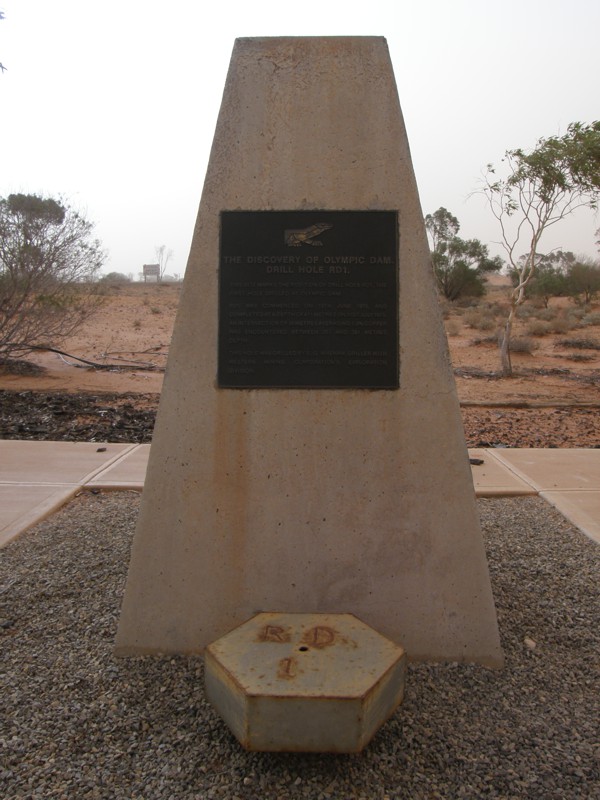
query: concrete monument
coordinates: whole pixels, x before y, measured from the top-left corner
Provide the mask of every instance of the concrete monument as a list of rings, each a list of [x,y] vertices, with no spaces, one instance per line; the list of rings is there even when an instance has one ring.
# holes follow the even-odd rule
[[[263,613],[258,615],[209,645],[205,652],[205,688],[207,698],[220,714],[243,747],[250,750],[320,752],[360,752],[370,741],[380,726],[392,715],[403,699],[406,667],[406,657],[402,648],[386,639],[352,615]]]
[[[260,612],[351,613],[401,645],[410,659],[472,661],[499,667],[502,661],[496,617],[457,398],[433,278],[417,189],[386,41],[378,37],[238,39],[235,43],[196,225],[160,405],[117,638],[117,654],[195,652]]]

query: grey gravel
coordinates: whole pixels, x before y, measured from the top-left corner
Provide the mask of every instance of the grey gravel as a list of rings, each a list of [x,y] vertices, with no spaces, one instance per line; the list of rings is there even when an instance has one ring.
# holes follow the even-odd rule
[[[244,753],[204,699],[200,657],[114,659],[112,649],[139,500],[133,493],[85,494],[1,552],[0,628],[2,653],[0,798],[125,798],[139,800],[194,798],[352,799],[433,798],[600,798],[600,624],[599,581],[600,547],[584,537],[540,498],[479,500],[506,661],[501,672],[465,665],[410,665],[405,702],[361,756]]]

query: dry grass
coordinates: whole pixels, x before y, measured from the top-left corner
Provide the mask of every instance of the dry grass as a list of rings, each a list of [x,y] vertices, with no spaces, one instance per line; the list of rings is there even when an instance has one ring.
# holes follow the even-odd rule
[[[573,349],[579,349],[600,350],[600,342],[594,339],[588,338],[575,338],[571,339],[566,339],[556,342],[555,346]]]
[[[465,324],[470,328],[481,331],[489,331],[494,329],[498,326],[495,318],[488,310],[470,309],[465,313],[464,318]]]
[[[526,337],[513,336],[510,341],[510,352],[531,355],[533,351],[539,348],[539,345],[530,338]]]
[[[461,333],[462,327],[458,321],[454,319],[448,319],[445,325],[446,332],[448,336],[457,336]]]

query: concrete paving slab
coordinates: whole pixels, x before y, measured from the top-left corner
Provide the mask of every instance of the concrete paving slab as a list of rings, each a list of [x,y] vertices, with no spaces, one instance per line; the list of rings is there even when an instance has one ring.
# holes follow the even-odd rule
[[[150,444],[138,445],[120,457],[109,466],[98,473],[91,480],[87,482],[85,486],[104,489],[143,489],[150,449]]]
[[[81,485],[88,481],[122,455],[136,446],[135,444],[26,441],[12,440],[0,440],[0,483],[54,484],[59,483]]]
[[[78,486],[71,484],[37,485],[13,484],[0,484],[0,548],[34,525],[38,523],[69,501],[79,490]]]
[[[494,455],[498,460],[505,464],[524,480],[532,485],[538,492],[571,489],[585,489],[600,490],[600,449],[566,448],[564,449],[509,449],[495,450]]]
[[[130,489],[139,490],[143,488],[150,445],[0,440],[0,547],[57,509],[83,487],[98,489]],[[600,543],[600,449],[556,449],[548,450],[471,448],[468,456],[484,460],[482,465],[472,465],[474,489],[478,497],[541,495],[584,533]]]
[[[483,464],[471,464],[475,492],[478,497],[524,496],[537,494],[536,490],[528,483],[515,474],[511,469],[494,457],[494,453],[486,449],[469,449],[469,455],[472,460],[482,460]]]
[[[600,544],[600,490],[569,490],[561,491],[540,492],[540,496],[553,506],[568,520],[590,538]]]

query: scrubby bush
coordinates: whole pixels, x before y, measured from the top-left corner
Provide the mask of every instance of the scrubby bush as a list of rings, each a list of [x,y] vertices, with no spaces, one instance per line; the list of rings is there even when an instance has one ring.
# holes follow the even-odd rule
[[[580,307],[570,308],[566,311],[567,316],[574,319],[578,321],[582,320],[587,313],[585,309]]]
[[[550,321],[555,319],[557,315],[556,309],[549,307],[545,307],[537,308],[536,307],[535,316],[538,320]]]
[[[557,342],[557,345],[565,348],[578,349],[583,349],[600,350],[600,342],[594,339],[588,338],[574,338],[572,339],[565,339]]]
[[[478,330],[485,331],[493,330],[497,325],[495,318],[490,314],[478,309],[473,309],[466,312],[464,316],[464,320],[468,327]]]
[[[591,312],[584,315],[581,319],[581,324],[584,326],[600,326],[600,312]]]
[[[100,281],[104,283],[131,283],[131,278],[123,273],[119,272],[110,272],[103,276]]]
[[[461,324],[456,320],[449,319],[445,324],[446,332],[448,336],[457,336],[461,330]]]
[[[528,337],[511,337],[510,348],[512,353],[532,354],[534,350],[538,348],[538,345]]]
[[[94,282],[106,256],[99,242],[92,238],[93,225],[62,201],[35,195],[12,194],[0,201],[0,359],[6,360],[15,352],[25,353],[35,347],[54,346],[84,323],[99,306],[98,289],[82,284]]]
[[[522,321],[531,319],[532,318],[537,318],[537,313],[535,308],[532,305],[529,304],[525,305],[518,306],[515,312],[515,318]]]
[[[527,327],[527,334],[530,336],[534,336],[541,337],[547,335],[551,332],[551,328],[550,323],[543,320],[536,319],[530,321]]]
[[[561,315],[553,319],[549,324],[551,333],[558,334],[564,334],[578,326],[577,322],[569,318],[565,315]]]
[[[492,345],[497,346],[499,342],[499,338],[497,334],[489,336],[481,337],[476,338],[471,341],[471,345],[476,346],[488,345]]]

